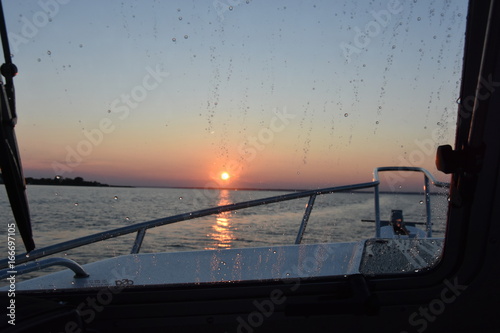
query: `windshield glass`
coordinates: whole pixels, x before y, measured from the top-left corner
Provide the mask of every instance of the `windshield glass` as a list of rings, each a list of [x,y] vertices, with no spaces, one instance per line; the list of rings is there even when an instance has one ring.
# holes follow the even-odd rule
[[[440,182],[449,180],[433,166],[436,146],[454,142],[457,100],[460,83],[467,1],[242,1],[49,1],[4,3],[11,51],[20,74],[15,78],[19,121],[16,128],[28,189],[36,248],[110,229],[206,208],[311,189],[370,182],[376,166],[407,166],[427,168]],[[220,214],[148,230],[140,253],[229,249],[294,244],[309,197]],[[302,240],[304,244],[350,242],[375,237],[375,225],[360,220],[374,220],[373,187],[362,190],[318,196]],[[402,210],[405,221],[426,222],[426,205],[421,174],[398,172],[381,174],[380,219],[389,221],[392,210]],[[131,234],[63,253],[81,263],[130,252],[136,234]],[[432,188],[438,195],[430,195],[434,237],[444,237],[447,205],[446,189]],[[0,195],[2,211],[10,210],[4,191]],[[4,214],[6,224],[14,219]]]

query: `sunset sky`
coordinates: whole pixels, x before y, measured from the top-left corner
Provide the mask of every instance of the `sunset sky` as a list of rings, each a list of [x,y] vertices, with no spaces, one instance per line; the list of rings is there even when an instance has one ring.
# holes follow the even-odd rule
[[[374,166],[405,165],[424,167],[439,175],[434,165],[434,149],[440,144],[453,144],[456,107],[460,83],[465,23],[466,1],[358,1],[302,1],[290,0],[142,1],[53,0],[36,2],[9,1],[4,3],[14,63],[19,67],[19,74],[15,79],[19,120],[16,128],[26,177],[80,177],[105,183],[144,186],[218,186],[272,188],[314,188],[370,181]],[[410,189],[414,182],[406,179],[401,186]],[[225,180],[221,179],[222,172],[229,173]]]

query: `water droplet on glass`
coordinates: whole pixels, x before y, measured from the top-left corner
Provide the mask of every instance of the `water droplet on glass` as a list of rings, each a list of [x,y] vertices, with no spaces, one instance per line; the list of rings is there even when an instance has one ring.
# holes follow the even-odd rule
[[[114,196],[113,198],[114,200],[118,200],[118,196]]]
[[[172,41],[175,42],[176,42],[176,38],[172,38]]]
[[[131,219],[129,217],[125,217],[125,221],[126,219],[127,221]]]
[[[344,113],[344,117],[348,117],[348,113]]]
[[[233,6],[229,6],[229,10],[232,11],[233,10]]]
[[[182,16],[179,16],[178,19],[181,20],[183,19]]]
[[[46,54],[51,55],[51,51],[50,50],[46,52],[48,53]]]
[[[74,206],[78,206],[80,204],[78,203],[74,203]]]
[[[41,62],[41,58],[38,58],[37,61],[40,62]]]
[[[419,203],[420,204],[422,205],[424,202],[423,200],[420,200]]]
[[[418,16],[417,21],[421,21],[421,17],[419,17]]]
[[[83,48],[83,44],[79,44],[79,47],[82,48]]]
[[[184,35],[184,39],[188,39],[188,35]]]
[[[30,256],[30,254],[28,253],[24,256],[27,258],[31,257]]]
[[[379,121],[376,121],[376,124],[379,124]]]
[[[183,200],[183,199],[182,195],[180,198],[179,196],[179,200]]]

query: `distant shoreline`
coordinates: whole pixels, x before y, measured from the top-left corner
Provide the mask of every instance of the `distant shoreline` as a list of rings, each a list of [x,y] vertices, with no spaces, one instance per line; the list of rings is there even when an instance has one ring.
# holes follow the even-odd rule
[[[255,191],[278,192],[293,192],[312,191],[316,189],[273,189],[251,188],[235,188],[213,187],[198,187],[166,186],[130,186],[137,188],[155,188],[162,189],[160,188],[173,189],[187,189],[210,190],[219,190],[242,191]],[[382,191],[382,190],[378,192],[381,194],[395,194],[412,195],[417,194],[424,195],[424,192],[416,191]],[[366,193],[373,194],[373,191],[361,190],[342,190],[335,193],[349,193],[353,192],[358,193]],[[429,195],[444,195],[443,193],[437,192],[430,192]]]
[[[255,191],[278,192],[295,192],[310,191],[315,189],[295,189],[273,188],[270,189],[266,188],[256,188],[248,187],[244,188],[222,187],[209,187],[187,186],[143,186],[121,185],[116,185],[106,184],[95,181],[87,181],[80,177],[73,178],[64,178],[60,177],[50,178],[38,178],[26,177],[26,184],[29,185],[56,186],[72,186],[95,187],[129,188],[142,188],[175,189],[202,190],[218,190],[241,191]],[[380,191],[379,194],[398,194],[407,195],[420,194],[423,196],[424,192],[418,191]],[[373,194],[373,191],[367,190],[343,190],[337,192],[348,193],[352,192],[359,193],[369,193]],[[436,192],[430,192],[430,195],[443,195],[442,193]],[[1,178],[0,179],[0,184],[4,184]]]
[[[69,178],[65,178],[57,176],[53,178],[41,178],[25,177],[25,181],[27,185],[33,185],[56,186],[75,186],[96,187],[112,187],[108,184],[104,184],[96,181],[86,181],[81,177]]]

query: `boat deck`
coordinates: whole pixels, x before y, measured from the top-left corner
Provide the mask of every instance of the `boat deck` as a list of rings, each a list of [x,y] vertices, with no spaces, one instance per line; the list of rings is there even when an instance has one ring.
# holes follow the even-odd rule
[[[120,286],[125,287],[183,284],[219,283],[241,281],[297,279],[356,274],[376,274],[410,272],[417,271],[433,265],[440,259],[442,239],[430,239],[401,238],[397,239],[371,239],[363,241],[346,243],[306,244],[266,247],[147,254],[129,254],[92,263],[82,266],[89,277],[75,277],[75,273],[69,269],[18,283],[17,290],[54,290]]]

